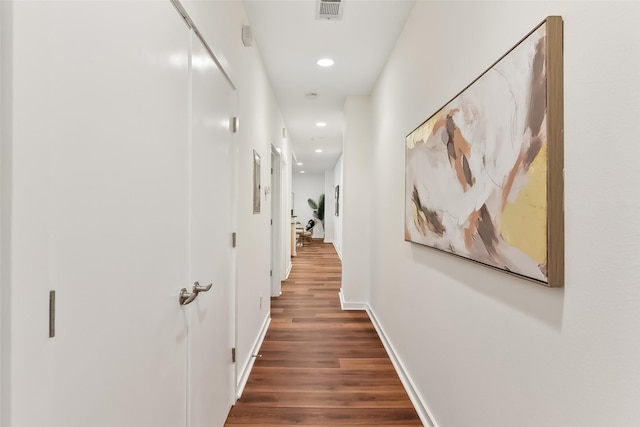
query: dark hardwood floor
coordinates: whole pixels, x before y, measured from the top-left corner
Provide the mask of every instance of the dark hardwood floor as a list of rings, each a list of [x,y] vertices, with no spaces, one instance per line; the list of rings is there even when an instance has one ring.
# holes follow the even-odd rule
[[[319,426],[418,426],[422,425],[366,312],[341,310],[338,294],[341,284],[341,263],[332,245],[315,241],[298,249],[298,256],[293,258],[293,269],[288,280],[282,283],[282,296],[271,300],[272,321],[261,349],[262,358],[257,359],[241,398],[231,410],[226,422],[227,426],[246,425],[269,427],[292,425]]]

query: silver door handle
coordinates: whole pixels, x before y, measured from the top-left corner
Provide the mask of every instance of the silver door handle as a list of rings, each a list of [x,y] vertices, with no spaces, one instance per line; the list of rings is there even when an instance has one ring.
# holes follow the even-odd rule
[[[198,294],[197,292],[189,292],[185,289],[187,288],[182,288],[179,295],[179,301],[180,305],[187,305],[194,301],[196,298]]]
[[[194,284],[193,288],[193,292],[197,294],[201,292],[206,292],[210,290],[212,286],[212,283],[209,284],[205,286],[204,285],[200,285],[199,282],[196,281]]]
[[[205,286],[204,285],[200,285],[198,281],[195,281],[193,287],[192,292],[187,292],[186,288],[182,288],[179,295],[179,301],[180,305],[187,305],[194,301],[200,292],[206,292],[210,290],[213,284],[211,283]]]

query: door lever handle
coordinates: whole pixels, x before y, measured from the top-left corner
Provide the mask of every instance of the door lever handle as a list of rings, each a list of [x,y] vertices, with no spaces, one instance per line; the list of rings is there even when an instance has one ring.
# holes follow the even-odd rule
[[[179,295],[179,301],[180,305],[187,305],[194,301],[196,298],[198,294],[197,292],[189,292],[185,289],[187,288],[182,288]]]
[[[200,284],[196,281],[193,286],[192,292],[187,292],[186,288],[182,288],[179,295],[179,301],[180,305],[187,305],[194,301],[200,292],[206,292],[210,290],[213,284],[211,283],[205,286]]]
[[[205,286],[206,285],[200,285],[199,282],[196,281],[194,284],[193,289],[193,293],[197,294],[201,292],[206,292],[210,290],[212,286],[212,283],[209,284]]]

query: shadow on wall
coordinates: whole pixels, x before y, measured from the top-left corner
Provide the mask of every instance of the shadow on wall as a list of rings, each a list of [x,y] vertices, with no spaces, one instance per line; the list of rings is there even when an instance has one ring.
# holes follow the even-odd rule
[[[475,262],[460,258],[454,255],[448,254],[435,249],[411,243],[411,251],[413,260],[421,265],[435,270],[463,285],[506,305],[528,316],[538,320],[557,330],[562,330],[564,295],[564,288],[550,288],[525,279],[507,274]]]

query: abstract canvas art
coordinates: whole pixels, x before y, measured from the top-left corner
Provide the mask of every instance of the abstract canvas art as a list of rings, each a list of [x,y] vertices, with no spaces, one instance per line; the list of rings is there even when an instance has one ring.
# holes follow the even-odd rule
[[[405,200],[405,240],[428,246],[553,287],[562,286],[564,279],[563,154],[562,17],[548,17],[474,81],[406,137]]]

